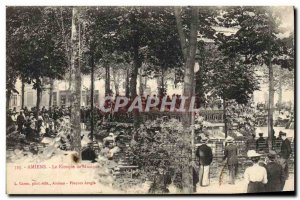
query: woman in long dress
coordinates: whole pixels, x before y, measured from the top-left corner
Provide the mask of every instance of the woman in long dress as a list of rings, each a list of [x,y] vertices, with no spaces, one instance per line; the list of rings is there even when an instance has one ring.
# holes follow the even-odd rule
[[[245,170],[244,176],[245,180],[248,184],[247,191],[247,193],[258,193],[265,192],[265,185],[268,181],[267,176],[267,172],[265,168],[259,165],[260,156],[262,156],[254,151],[256,150],[251,150],[249,151],[248,151],[247,155],[251,160],[253,162],[253,166],[249,167]]]

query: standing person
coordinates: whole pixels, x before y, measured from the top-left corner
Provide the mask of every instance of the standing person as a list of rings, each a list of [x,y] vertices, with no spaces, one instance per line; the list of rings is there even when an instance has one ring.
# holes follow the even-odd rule
[[[238,152],[237,147],[234,143],[234,139],[232,137],[228,136],[225,141],[227,144],[226,148],[225,146],[223,161],[226,159],[227,159],[227,163],[229,172],[229,184],[235,184],[235,179],[237,174],[238,166]]]
[[[208,186],[210,183],[209,172],[210,174],[210,165],[212,161],[213,157],[212,150],[207,144],[208,140],[207,138],[204,138],[200,140],[201,144],[197,149],[196,152],[196,157],[198,158],[199,162],[200,169],[199,170],[199,180],[200,186],[205,187],[203,186]]]
[[[27,116],[29,115],[29,111],[26,105],[24,108],[24,115]]]
[[[251,138],[249,138],[246,142],[246,149],[247,151],[252,150],[256,150],[256,146],[255,133],[253,133],[252,135],[251,133]]]
[[[37,123],[37,127],[36,128],[38,129],[36,129],[39,134],[41,132],[41,128],[43,124],[44,121],[42,116],[40,111],[38,114]]]
[[[17,115],[16,117],[17,113],[15,109],[15,106],[11,114],[11,120],[13,125],[16,126],[17,122]]]
[[[247,188],[247,193],[258,193],[265,192],[265,183],[266,185],[268,181],[267,176],[267,172],[265,168],[259,165],[259,162],[261,154],[256,153],[255,150],[251,150],[247,152],[248,159],[249,157],[253,163],[253,166],[249,167],[245,170],[244,177],[245,180],[248,185]]]
[[[289,177],[288,160],[292,152],[291,145],[290,141],[287,139],[286,134],[285,132],[281,132],[282,144],[281,146],[280,157],[279,161],[282,166],[284,170],[284,175],[285,179],[282,183],[282,189],[284,188],[285,182],[288,178]]]
[[[257,152],[261,152],[263,153],[267,151],[268,151],[268,145],[267,140],[263,138],[263,133],[259,133],[259,137],[256,142],[256,150]]]
[[[267,158],[268,158],[266,166],[267,173],[267,177],[268,181],[266,185],[266,192],[275,192],[282,191],[282,184],[285,180],[284,173],[282,166],[277,162],[276,161],[276,152],[272,151],[270,151]]]
[[[18,128],[16,129],[21,133],[22,133],[22,129],[24,124],[26,120],[25,121],[25,117],[23,113],[23,110],[20,110],[20,112],[18,116],[17,115],[17,120],[16,118]]]

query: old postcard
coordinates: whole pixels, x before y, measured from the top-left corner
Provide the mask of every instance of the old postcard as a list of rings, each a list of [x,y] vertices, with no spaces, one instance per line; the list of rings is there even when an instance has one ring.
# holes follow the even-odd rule
[[[295,167],[294,114],[295,110],[294,7],[288,6],[275,7],[249,6],[177,6],[171,7],[149,6],[7,6],[6,12],[6,194],[131,194],[140,195],[155,194],[159,195],[176,194],[273,194],[279,192],[286,194],[295,194]]]

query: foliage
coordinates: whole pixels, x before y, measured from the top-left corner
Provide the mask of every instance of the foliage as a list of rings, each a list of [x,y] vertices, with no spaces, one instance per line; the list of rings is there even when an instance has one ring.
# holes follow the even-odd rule
[[[56,8],[40,7],[9,7],[7,10],[7,24],[9,36],[7,41],[8,45],[7,55],[9,63],[11,59],[12,64],[7,66],[12,66],[15,71],[28,83],[34,83],[33,87],[34,89],[41,88],[41,78],[45,77],[57,79],[62,79],[67,65],[67,59],[64,54],[65,50],[62,45],[63,41],[59,25],[56,21]]]
[[[249,66],[250,65],[243,64],[242,60],[236,55],[235,59],[231,59],[222,52],[222,50],[218,50],[218,46],[211,44],[206,45],[203,43],[197,48],[200,48],[200,65],[201,65],[199,73],[197,73],[197,77],[196,82],[199,86],[196,91],[196,94],[200,97],[202,97],[201,102],[205,102],[206,99],[203,99],[204,94],[210,94],[210,96],[217,96],[227,100],[236,100],[240,104],[246,104],[253,94],[254,90],[258,89],[258,82],[256,78],[254,69]]]
[[[223,49],[227,49],[227,53],[230,55],[232,51],[237,52],[244,57],[244,64],[257,64],[261,65],[270,63],[269,56],[271,56],[271,62],[285,68],[291,68],[293,61],[293,33],[287,38],[281,38],[279,34],[283,31],[280,28],[281,20],[280,16],[269,7],[229,7],[224,10],[223,15],[219,18],[221,26],[238,28],[237,32],[232,37],[232,43],[224,43]],[[221,33],[217,35],[221,41],[227,37]]]
[[[255,109],[253,103],[251,101],[246,104],[238,104],[236,101],[232,100],[226,103],[228,103],[228,104],[226,108],[227,109],[226,111],[228,126],[232,135],[236,137],[240,134],[243,136],[247,137],[254,133],[255,133]],[[239,134],[235,134],[235,132],[233,129],[234,124],[237,124],[237,130],[236,130]]]
[[[187,158],[183,157],[186,155],[181,151],[186,144],[186,143],[183,139],[182,133],[183,131],[183,126],[178,120],[174,119],[167,120],[163,121],[163,119],[159,119],[152,121],[148,121],[137,130],[135,134],[131,143],[132,152],[138,165],[140,165],[141,169],[141,174],[151,179],[156,174],[159,167],[162,168],[171,173],[173,183],[180,188],[181,178],[181,170],[186,162],[182,162]]]

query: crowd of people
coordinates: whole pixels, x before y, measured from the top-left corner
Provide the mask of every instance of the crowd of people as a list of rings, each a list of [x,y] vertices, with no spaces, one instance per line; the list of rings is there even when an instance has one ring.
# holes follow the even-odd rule
[[[255,141],[253,136],[253,143],[247,143],[247,158],[252,161],[252,166],[249,166],[245,171],[243,177],[247,184],[247,193],[274,192],[278,192],[283,190],[285,183],[289,176],[289,171],[288,162],[292,152],[291,143],[284,132],[280,132],[279,136],[282,142],[279,153],[272,150],[266,152],[265,149],[260,149],[259,142],[264,142],[261,137]],[[197,148],[196,153],[198,167],[199,171],[194,171],[194,177],[196,176],[194,183],[194,192],[196,189],[196,185],[199,181],[200,186],[203,187],[210,185],[209,174],[210,168],[213,158],[212,149],[207,143],[207,138],[203,138],[201,141],[201,145]],[[238,154],[238,148],[233,137],[228,136],[225,141],[225,145],[223,161],[227,167],[228,170],[229,184],[235,184],[235,182],[237,175],[239,163]],[[265,156],[264,160],[260,159]]]
[[[49,136],[54,134],[57,130],[58,123],[61,118],[70,115],[70,108],[66,107],[55,107],[48,109],[44,107],[38,111],[37,111],[35,107],[29,109],[25,107],[18,112],[17,112],[15,108],[7,112],[7,133],[10,133],[16,131],[21,134],[25,136],[26,140],[33,141],[39,138],[39,136]]]
[[[20,135],[24,135],[24,140],[20,141],[24,143],[37,142],[41,142],[43,138],[48,137],[52,138],[56,137],[59,131],[62,131],[63,126],[62,124],[70,121],[70,107],[59,107],[55,106],[48,109],[44,107],[38,112],[34,107],[30,109],[26,107],[18,112],[17,112],[15,107],[7,112],[7,134],[15,132]],[[100,154],[110,159],[123,148],[124,144],[123,140],[124,136],[124,131],[115,134],[111,132],[108,136],[103,139],[103,146],[102,150]],[[81,107],[81,124],[88,124],[91,118],[91,111],[90,107]],[[92,143],[88,143],[88,144],[83,150],[85,156],[88,160],[94,160],[95,156],[91,155],[94,153],[87,153],[92,147]],[[99,110],[95,109],[94,117],[97,122],[102,117]],[[66,150],[67,148],[65,144],[68,141],[61,141],[62,144],[61,149]],[[60,138],[63,140],[66,138]],[[93,159],[89,158],[94,157]]]
[[[269,151],[268,143],[267,139],[263,138],[262,132],[257,140],[254,135],[246,141],[246,145],[247,155],[253,164],[250,168],[249,166],[244,173],[244,178],[248,185],[247,192],[251,193],[262,192],[267,192],[282,191],[289,174],[288,162],[292,151],[291,144],[284,132],[280,132],[277,140],[281,140],[280,151]],[[59,125],[62,118],[70,118],[70,107],[59,107],[55,106],[48,109],[44,107],[38,112],[35,108],[29,109],[26,107],[18,112],[14,109],[7,111],[7,122],[8,132],[16,131],[24,136],[28,141],[35,140],[41,137],[53,137],[57,134]],[[213,160],[213,155],[211,147],[207,143],[209,138],[201,138],[199,146],[196,151],[196,163],[197,167],[193,169],[194,183],[194,190],[196,193],[196,183],[203,187],[210,185],[210,166]],[[103,145],[100,149],[99,154],[108,159],[114,159],[114,156],[123,151],[128,146],[125,141],[126,139],[124,131],[121,131],[116,134],[110,131],[107,137],[103,138],[101,142]],[[226,137],[225,144],[223,162],[227,166],[229,178],[229,184],[235,184],[239,165],[238,152],[238,148],[233,137]],[[87,146],[82,149],[82,159],[96,162],[97,156],[93,148],[93,142],[89,142]],[[86,125],[91,117],[91,109],[88,107],[81,107],[81,122]],[[93,111],[99,114],[95,117],[100,121],[106,117],[98,108]],[[167,191],[168,182],[158,184],[163,188],[162,191]],[[159,177],[164,178],[166,173],[163,169]],[[265,160],[260,159],[267,155]],[[158,182],[159,179],[154,179]]]

